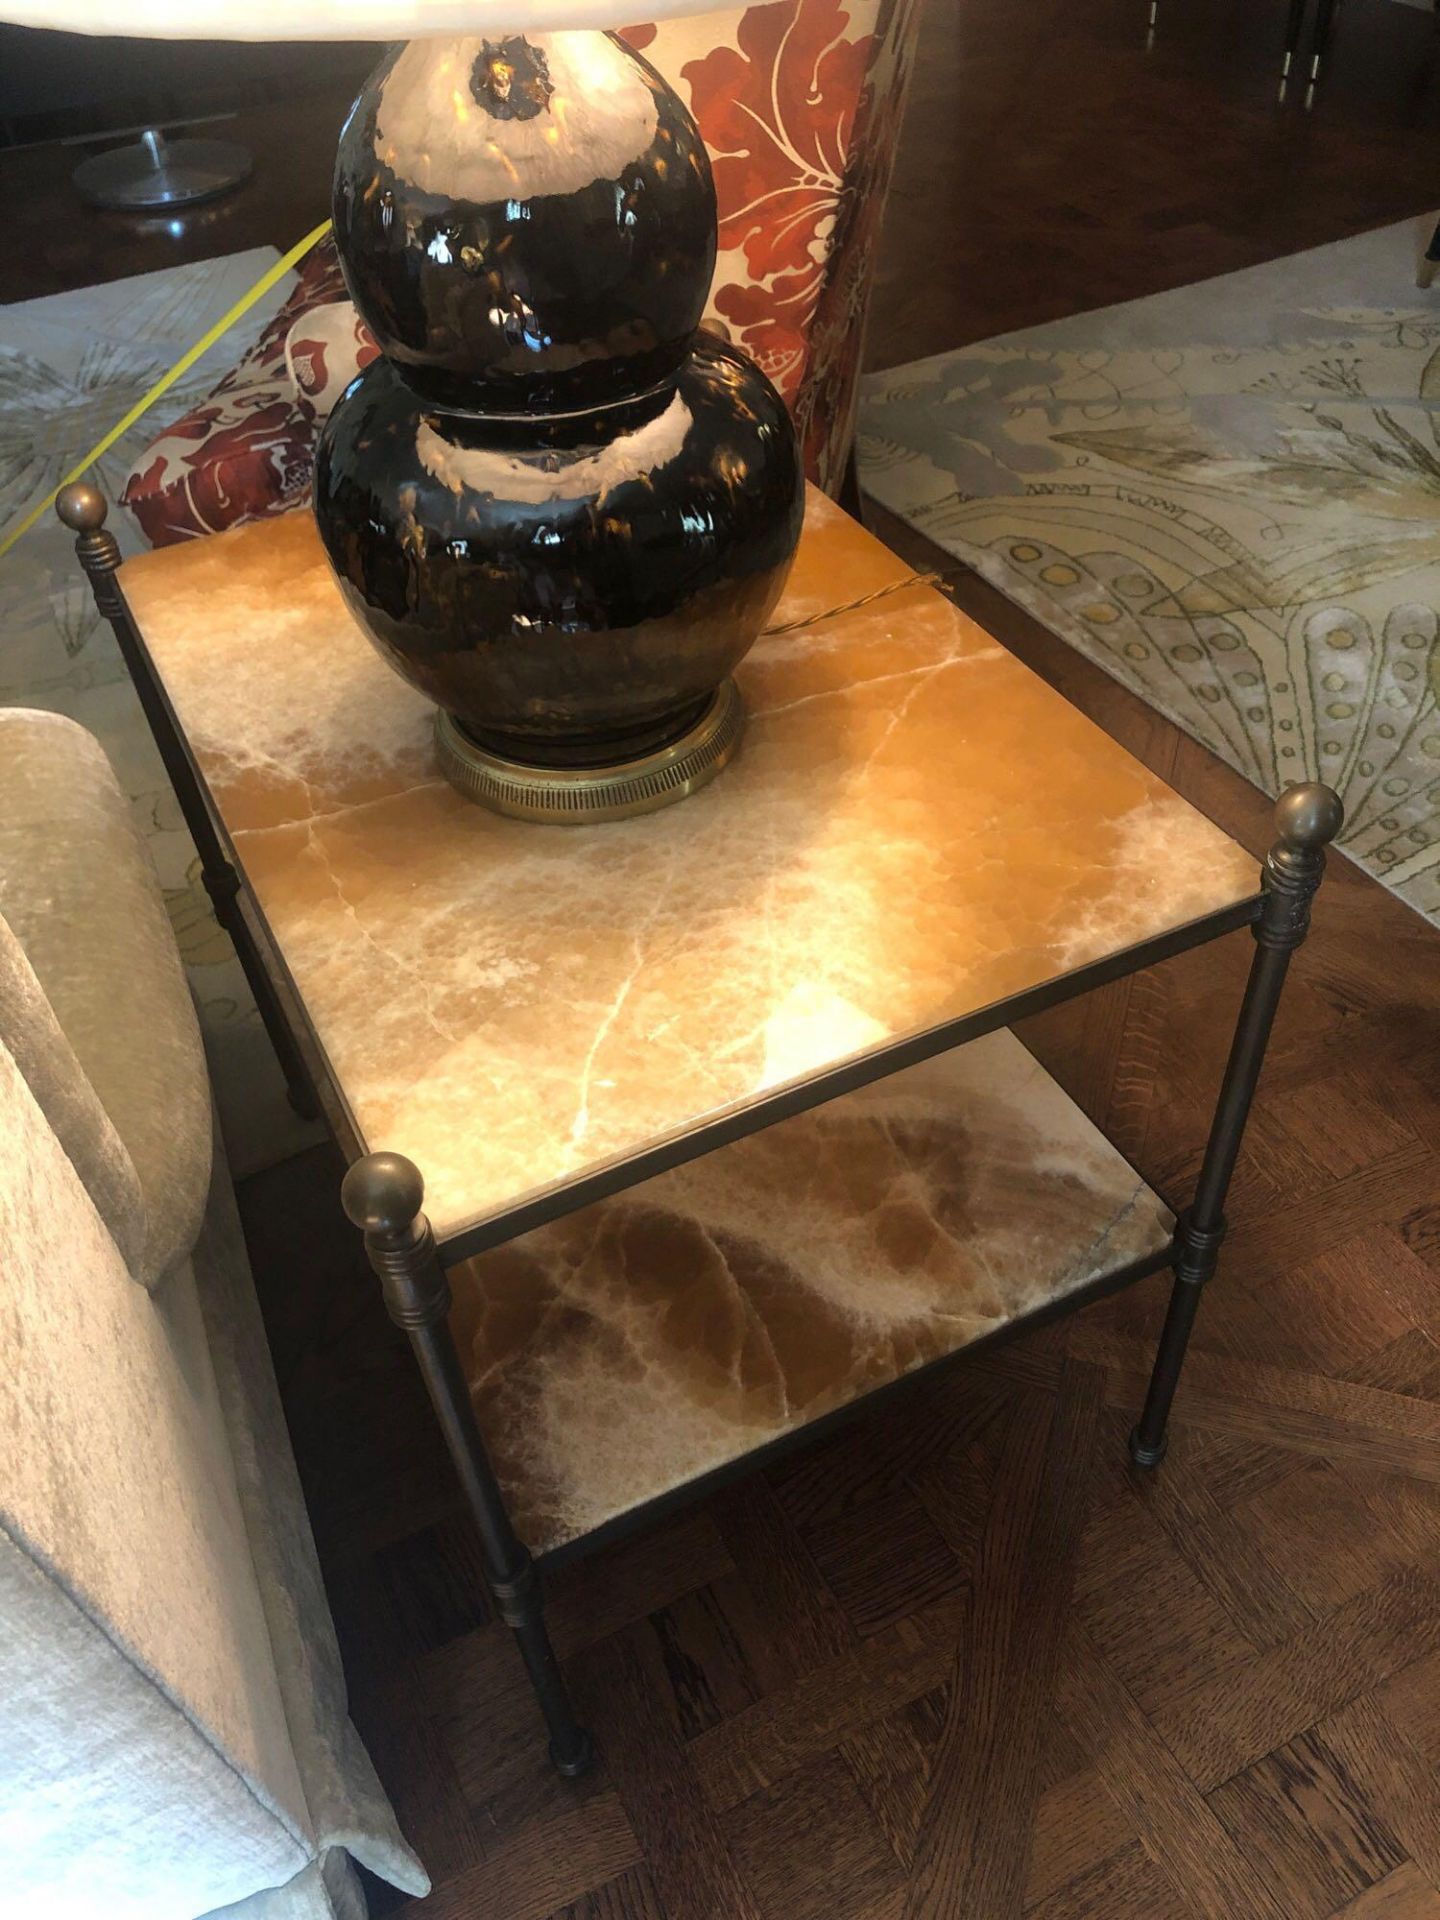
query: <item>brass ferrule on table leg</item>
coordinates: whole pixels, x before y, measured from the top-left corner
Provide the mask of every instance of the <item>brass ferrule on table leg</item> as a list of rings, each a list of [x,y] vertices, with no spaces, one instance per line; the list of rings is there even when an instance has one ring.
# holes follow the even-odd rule
[[[1175,1279],[1196,1287],[1203,1286],[1212,1278],[1218,1264],[1220,1250],[1229,1228],[1223,1218],[1214,1228],[1202,1229],[1187,1213],[1177,1222],[1172,1269]]]

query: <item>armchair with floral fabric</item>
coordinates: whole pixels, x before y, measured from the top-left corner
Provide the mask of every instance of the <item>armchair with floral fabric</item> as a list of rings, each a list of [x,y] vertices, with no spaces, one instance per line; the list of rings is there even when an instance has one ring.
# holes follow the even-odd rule
[[[763,366],[789,404],[802,437],[809,476],[830,493],[841,490],[850,453],[873,260],[912,60],[921,0],[770,0],[743,9],[628,29],[625,35],[688,100],[711,154],[719,209],[719,252],[707,317]],[[288,300],[249,353],[202,402],[152,441],[131,472],[123,498],[152,544],[162,545],[293,508],[307,495],[317,429],[347,385],[378,351],[346,295],[334,244],[327,239],[306,260]]]

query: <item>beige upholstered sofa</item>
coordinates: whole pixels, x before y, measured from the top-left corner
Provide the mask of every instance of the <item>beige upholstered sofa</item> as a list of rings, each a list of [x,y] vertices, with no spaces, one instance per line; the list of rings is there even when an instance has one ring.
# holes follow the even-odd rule
[[[234,1920],[349,1920],[365,1911],[351,1856],[411,1893],[428,1890],[348,1717],[340,1664],[212,1112],[200,1037],[152,867],[102,750],[84,730],[53,714],[0,711],[0,1908],[51,1920],[185,1920],[223,1907]]]

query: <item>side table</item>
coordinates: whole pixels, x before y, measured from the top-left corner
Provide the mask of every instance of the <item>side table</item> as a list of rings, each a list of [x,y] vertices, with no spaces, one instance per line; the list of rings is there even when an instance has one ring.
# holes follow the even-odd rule
[[[391,675],[346,615],[306,513],[121,562],[98,493],[79,487],[60,500],[102,612],[111,620],[197,844],[209,890],[238,947],[297,1100],[318,1096],[351,1162],[343,1190],[394,1319],[408,1333],[481,1537],[490,1588],[524,1655],[562,1772],[582,1772],[590,1757],[547,1637],[536,1561],[577,1552],[827,1426],[979,1340],[1000,1338],[1169,1265],[1175,1282],[1148,1397],[1130,1442],[1138,1466],[1157,1467],[1191,1326],[1223,1241],[1225,1199],[1291,955],[1303,941],[1341,803],[1321,785],[1287,791],[1259,888],[1249,856],[939,595],[919,586],[757,647],[739,674],[750,717],[742,753],[716,784],[673,810],[611,826],[540,827],[493,817],[459,798],[434,769],[430,705]],[[1178,1223],[1005,1030],[1010,1021],[1248,925],[1257,946],[1196,1192]],[[901,562],[815,493],[780,619],[799,619],[904,580]]]

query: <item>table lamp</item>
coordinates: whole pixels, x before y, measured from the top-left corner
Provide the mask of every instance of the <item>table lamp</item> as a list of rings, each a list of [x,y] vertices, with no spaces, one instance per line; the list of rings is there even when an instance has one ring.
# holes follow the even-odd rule
[[[610,819],[663,806],[705,784],[735,752],[744,715],[731,675],[774,609],[799,538],[804,470],[783,401],[751,360],[699,328],[716,257],[716,204],[706,148],[687,106],[644,59],[604,29],[638,12],[655,19],[706,11],[715,0],[128,0],[0,0],[0,16],[20,23],[130,36],[397,40],[365,86],[340,136],[334,191],[335,236],[349,291],[383,351],[333,409],[317,448],[313,503],[323,543],[349,608],[386,661],[437,703],[438,757],[454,785],[496,810],[552,822]]]

